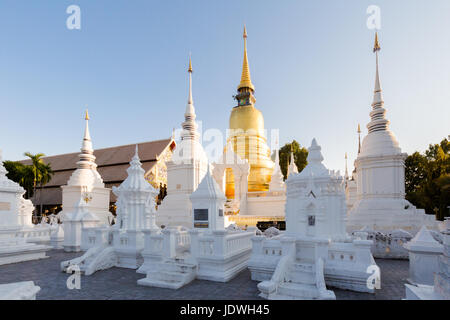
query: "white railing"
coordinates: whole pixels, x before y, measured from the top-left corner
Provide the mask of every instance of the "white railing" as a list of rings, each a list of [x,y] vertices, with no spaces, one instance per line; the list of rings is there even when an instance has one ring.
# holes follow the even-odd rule
[[[239,233],[231,235],[225,238],[226,239],[225,248],[225,254],[228,255],[236,253],[244,250],[251,249],[252,245],[251,242],[251,238],[254,234],[251,232],[241,232],[243,233]]]
[[[81,249],[85,251],[95,246],[96,244],[96,238],[95,229],[93,228],[83,228],[82,230],[82,234]]]
[[[282,247],[280,242],[275,243],[270,241],[264,241],[261,252],[262,255],[269,256],[282,256],[283,254],[283,252]]]
[[[50,226],[47,227],[37,226],[36,227],[26,228],[19,231],[15,234],[16,239],[17,238],[22,238],[29,242],[49,242],[50,240],[51,230]]]
[[[179,247],[184,248],[189,246],[190,244],[190,236],[188,232],[189,231],[178,231],[176,235],[176,243],[177,247]]]
[[[198,242],[199,246],[199,254],[202,256],[212,256],[214,253],[214,239],[210,237],[204,237],[200,238]]]

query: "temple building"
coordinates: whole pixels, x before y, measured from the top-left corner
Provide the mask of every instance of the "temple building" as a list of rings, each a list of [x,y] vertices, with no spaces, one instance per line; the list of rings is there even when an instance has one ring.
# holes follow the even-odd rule
[[[61,186],[65,185],[73,173],[77,168],[77,163],[79,160],[79,152],[44,157],[43,162],[50,165],[54,173],[50,182],[41,187],[38,186],[35,197],[31,199],[38,210],[42,203],[43,206],[42,214],[49,214],[55,212],[59,212],[62,208],[62,193]],[[161,198],[165,192],[167,181],[167,173],[166,162],[170,160],[176,144],[172,138],[160,140],[138,143],[142,165],[145,172],[145,179],[156,188],[161,188]],[[134,154],[136,144],[131,144],[93,150],[93,155],[96,158],[97,170],[102,178],[106,188],[111,188],[114,186],[119,186],[126,178],[126,170],[129,165],[129,160]],[[115,206],[116,196],[111,192],[110,201],[110,211],[115,213]],[[31,160],[24,160],[19,162],[27,165],[31,164]]]

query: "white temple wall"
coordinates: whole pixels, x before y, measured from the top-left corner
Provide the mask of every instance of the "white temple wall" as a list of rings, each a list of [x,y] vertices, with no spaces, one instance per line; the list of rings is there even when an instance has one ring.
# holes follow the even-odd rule
[[[268,191],[265,196],[255,197],[250,193],[248,193],[247,198],[247,211],[245,215],[256,216],[270,217],[271,216],[282,217],[286,214],[284,213],[285,209],[286,197],[284,193],[273,195]]]

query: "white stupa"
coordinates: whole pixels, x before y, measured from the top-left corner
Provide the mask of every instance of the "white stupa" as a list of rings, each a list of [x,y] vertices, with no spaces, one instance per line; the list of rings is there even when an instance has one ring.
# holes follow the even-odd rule
[[[295,160],[293,151],[291,151],[290,163],[289,163],[287,171],[287,177],[288,177],[292,174],[296,174],[298,173],[298,169],[295,163]]]
[[[363,139],[361,150],[355,162],[357,186],[357,199],[349,213],[347,226],[349,231],[357,230],[366,227],[372,230],[376,230],[385,232],[397,229],[401,229],[415,233],[424,225],[434,226],[434,217],[425,215],[424,210],[417,209],[405,199],[405,169],[404,160],[408,154],[402,152],[398,142],[394,135],[388,128],[389,122],[385,116],[386,112],[383,99],[378,64],[378,52],[380,48],[378,41],[378,35],[376,35],[374,51],[376,55],[376,74],[374,96],[370,114],[371,120],[367,125],[368,135]]]
[[[181,140],[177,145],[175,149],[171,160],[167,164],[167,195],[158,209],[157,214],[157,225],[191,227],[192,221],[192,207],[189,197],[197,188],[206,173],[208,164],[208,160],[202,146],[199,141],[199,135],[197,131],[196,117],[192,94],[192,67],[191,60],[189,60],[189,90],[188,101],[185,112],[185,120],[182,124]]]
[[[62,187],[62,206],[63,204],[62,220],[65,212],[73,212],[81,197],[89,193],[90,198],[88,205],[89,211],[97,216],[101,223],[109,225],[112,215],[109,211],[110,195],[110,189],[106,188],[100,175],[97,170],[92,142],[89,130],[89,115],[86,109],[85,120],[85,131],[79,156],[79,160],[77,163],[77,169],[73,172],[66,185]]]
[[[80,257],[70,260],[61,262],[61,268],[64,272],[73,265],[78,265],[85,275],[90,275],[97,271],[115,267],[137,269],[141,263],[144,246],[144,232],[156,229],[155,218],[156,197],[159,193],[144,177],[145,171],[142,167],[138,154],[138,148],[136,145],[136,152],[131,161],[130,166],[127,170],[128,176],[119,187],[113,187],[113,191],[117,197],[117,218],[115,226],[98,226],[92,225],[82,228],[82,248],[88,251]],[[81,201],[80,209],[73,216],[76,222],[84,217],[87,222],[91,221],[95,216],[87,211]]]
[[[156,198],[158,194],[158,190],[153,187],[145,178],[145,171],[142,167],[138,153],[138,147],[136,144],[136,151],[130,163],[130,166],[127,170],[128,176],[119,187],[113,187],[113,191],[117,198],[117,214],[116,223],[113,229],[131,230],[142,231],[140,230],[156,228],[155,217]]]
[[[271,179],[269,186],[269,191],[274,192],[285,192],[286,188],[283,178],[283,176],[279,163],[279,150],[276,150],[276,153],[275,164]]]
[[[86,111],[85,120],[85,131],[79,156],[80,160],[77,163],[77,169],[73,172],[66,185],[62,187],[62,202],[63,210],[61,214],[61,218],[63,225],[65,238],[63,244],[64,250],[69,252],[74,251],[76,252],[81,250],[81,239],[82,229],[88,225],[91,227],[98,225],[109,225],[112,219],[112,215],[109,211],[110,193],[110,189],[106,188],[100,175],[98,172],[91,140],[88,123],[89,119],[88,111]],[[84,199],[83,211],[90,212],[89,224],[84,216],[75,214],[80,211],[80,199]]]
[[[18,184],[7,178],[7,170],[4,168],[0,149],[0,240],[0,265],[30,260],[34,260],[48,257],[44,253],[51,248],[43,245],[37,245],[33,243],[27,243],[26,239],[21,236],[25,227],[30,227],[28,222],[23,221],[23,214],[20,213],[24,204],[30,204],[22,198],[25,190]],[[31,220],[32,205],[25,215]]]

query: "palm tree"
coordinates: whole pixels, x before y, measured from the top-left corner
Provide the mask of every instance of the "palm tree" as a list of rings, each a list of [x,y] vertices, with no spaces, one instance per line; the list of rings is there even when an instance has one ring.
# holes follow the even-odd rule
[[[46,154],[40,153],[34,155],[29,152],[25,152],[24,155],[30,158],[32,162],[30,166],[33,176],[33,193],[36,197],[36,189],[39,184],[40,189],[40,193],[39,198],[42,191],[42,186],[50,181],[53,173],[49,164],[45,164],[42,159]],[[40,205],[40,214],[42,214],[42,202]]]

